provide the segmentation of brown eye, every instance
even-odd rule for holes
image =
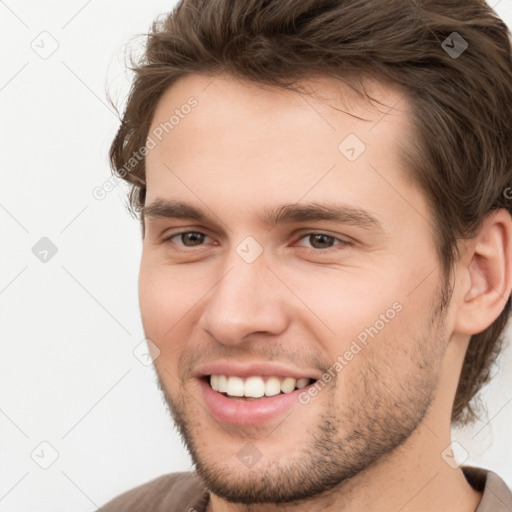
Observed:
[[[349,243],[336,237],[323,233],[318,232],[316,233],[307,233],[302,236],[299,240],[299,245],[305,248],[312,250],[318,250],[318,251],[331,249],[335,246],[340,246],[349,245]],[[302,242],[307,241],[306,245]]]
[[[316,249],[323,249],[332,247],[336,240],[334,237],[328,235],[322,234],[309,234],[308,238],[312,246]]]
[[[167,239],[170,241],[174,239],[178,239],[182,242],[177,244],[182,245],[188,247],[192,247],[200,245],[204,242],[206,235],[202,233],[198,232],[184,232],[173,235]]]

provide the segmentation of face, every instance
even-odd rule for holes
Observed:
[[[432,402],[448,337],[440,304],[442,278],[432,236],[431,217],[424,195],[411,181],[399,158],[399,146],[411,133],[407,103],[402,91],[388,85],[368,81],[366,89],[386,107],[367,103],[342,82],[323,80],[303,82],[313,95],[237,82],[229,77],[188,76],[174,84],[159,101],[150,131],[154,146],[147,155],[147,192],[145,208],[145,233],[140,274],[140,303],[145,333],[159,354],[154,363],[166,400],[201,477],[216,495],[238,503],[286,503],[325,492],[370,467],[404,443],[420,424]]]

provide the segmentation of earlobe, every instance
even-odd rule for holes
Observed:
[[[468,241],[468,252],[464,259],[465,273],[469,278],[457,311],[455,331],[460,333],[473,335],[483,331],[498,317],[504,308],[512,290],[512,218],[506,210],[501,209],[491,212],[484,221],[481,228],[475,237]]]

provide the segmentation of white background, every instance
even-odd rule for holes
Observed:
[[[155,15],[171,10],[174,1],[105,1],[93,0],[28,1],[0,0],[0,155],[0,235],[5,247],[0,260],[0,336],[0,512],[92,511],[122,491],[167,472],[193,469],[192,465],[163,404],[151,366],[145,366],[133,355],[144,338],[137,303],[137,277],[141,246],[138,222],[127,213],[124,187],[119,186],[98,201],[91,192],[111,177],[106,154],[119,123],[107,101],[105,90],[118,94],[120,106],[129,86],[124,65],[124,46],[131,38],[148,30]],[[483,399],[488,401],[488,415],[479,423],[453,436],[470,453],[467,463],[494,469],[512,486],[512,442],[509,434],[512,417],[512,349],[503,352],[494,382],[484,390]],[[42,263],[31,250],[45,236],[58,251]],[[492,1],[507,24],[512,26],[512,0]],[[51,56],[44,54],[59,45]]]

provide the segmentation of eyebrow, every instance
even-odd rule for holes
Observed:
[[[272,227],[281,224],[287,224],[303,222],[328,221],[355,226],[378,232],[385,232],[382,224],[375,215],[364,209],[344,204],[332,203],[319,203],[313,202],[300,204],[296,203],[287,203],[272,208],[264,207],[261,221],[266,225]],[[183,201],[158,199],[149,205],[142,208],[142,218],[163,218],[188,219],[206,223],[215,223],[204,211]]]

